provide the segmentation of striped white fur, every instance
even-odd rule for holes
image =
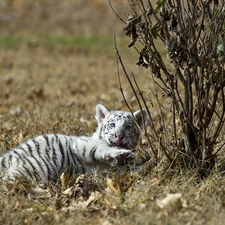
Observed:
[[[22,178],[35,183],[40,182],[44,183],[49,182],[56,182],[62,173],[68,173],[72,176],[85,173],[92,174],[97,169],[101,170],[108,169],[111,167],[122,167],[126,165],[128,161],[135,161],[136,155],[130,151],[138,144],[142,132],[136,127],[136,121],[141,129],[142,128],[147,116],[145,111],[138,111],[134,113],[135,121],[129,112],[119,111],[110,111],[104,106],[100,104],[96,106],[96,118],[98,122],[98,128],[92,137],[81,136],[81,137],[61,135],[62,134],[52,134],[42,135],[34,138],[5,153],[0,156],[0,170],[4,172],[3,180],[13,182],[17,178]]]

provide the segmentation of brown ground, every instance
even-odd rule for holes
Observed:
[[[60,133],[74,135],[90,135],[95,129],[94,111],[96,104],[103,103],[112,109],[127,109],[119,90],[113,44],[114,17],[107,1],[101,0],[86,1],[78,0],[74,1],[46,0],[37,1],[25,0],[0,1],[0,37],[1,41],[0,62],[0,152],[4,152],[27,139],[43,133]],[[92,194],[92,201],[89,197],[79,199],[69,195],[61,195],[60,190],[47,193],[43,190],[38,190],[33,194],[25,194],[21,189],[18,193],[13,189],[8,193],[2,184],[2,191],[0,197],[0,224],[102,224],[106,225],[117,224],[223,224],[224,220],[225,192],[224,186],[225,180],[216,169],[205,181],[200,181],[192,171],[180,174],[172,170],[163,170],[163,164],[145,174],[134,176],[131,188],[120,198],[112,191],[106,190],[106,179],[99,175],[93,178],[98,187],[98,191]],[[142,68],[137,69],[135,65],[136,59],[133,54],[126,50],[126,46],[129,40],[123,38],[122,26],[121,21],[117,21],[117,33],[124,60],[130,71],[135,72],[144,94],[148,95],[148,88],[151,84],[145,83],[150,72]],[[181,193],[182,197],[174,198],[163,210],[157,205],[157,201],[165,197],[167,193]],[[133,100],[130,89],[126,81],[122,78],[125,94],[129,97],[133,110],[139,109],[137,105]],[[88,38],[88,43],[70,42],[73,38],[77,40]],[[118,11],[122,12],[119,1],[112,1]],[[119,180],[125,185],[129,183],[125,178]]]

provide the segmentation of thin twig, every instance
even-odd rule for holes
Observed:
[[[117,17],[117,18],[121,19],[119,20],[122,21],[125,25],[126,23],[116,12],[111,3],[111,0],[109,0],[109,4],[112,10]]]

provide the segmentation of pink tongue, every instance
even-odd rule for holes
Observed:
[[[117,137],[116,136],[115,143],[117,146],[121,146],[122,144],[122,139]]]

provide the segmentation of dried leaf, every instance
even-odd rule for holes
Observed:
[[[107,179],[107,184],[108,190],[110,190],[115,193],[117,197],[121,197],[123,193],[125,193],[129,190],[132,185],[134,181],[132,176],[129,176],[126,174],[118,178],[111,179]]]
[[[183,207],[187,207],[187,203],[185,199],[183,198],[181,193],[177,193],[171,194],[169,192],[165,198],[161,200],[157,200],[156,203],[159,208],[164,209],[167,214],[172,214],[179,211]]]
[[[67,175],[63,174],[61,175],[62,189],[62,194],[67,195],[65,196],[77,198],[81,196],[86,198],[89,197],[91,192],[96,190],[97,189],[97,185],[92,181],[91,177],[83,174],[79,176],[78,176],[76,180],[72,180],[70,176],[66,174]]]
[[[128,30],[132,28],[137,24],[141,22],[141,15],[137,16],[129,16],[128,21],[127,19],[127,24],[124,28],[124,30]]]
[[[63,174],[60,176],[61,183],[62,185],[61,190],[62,192],[66,190],[66,186],[67,186],[70,180],[70,174],[61,173]]]
[[[129,48],[133,46],[137,40],[137,39],[139,35],[137,33],[136,25],[141,22],[141,15],[139,16],[129,16],[128,21],[127,19],[127,24],[124,28],[124,29],[126,32],[126,36],[132,37],[131,38],[131,40],[128,46]]]
[[[49,198],[51,197],[51,193],[50,193],[49,189],[43,189],[40,187],[34,187],[27,190],[27,192],[31,195],[33,196],[31,197],[40,198]]]
[[[73,194],[73,187],[69,187],[71,188],[68,188],[63,191],[62,190],[62,194],[66,195],[67,196],[72,196]]]
[[[90,206],[90,204],[101,199],[102,198],[102,194],[97,191],[93,192],[92,192],[89,198],[86,201],[83,197],[79,197],[79,199],[77,201],[77,206],[83,209],[89,206]]]

